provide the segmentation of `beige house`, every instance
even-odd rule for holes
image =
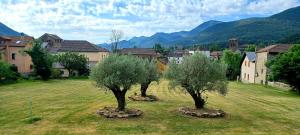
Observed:
[[[31,57],[23,51],[28,49],[32,46],[31,42],[33,41],[33,37],[27,36],[0,36],[0,59],[5,61],[8,62],[8,63],[16,66],[19,73],[26,74],[27,74],[33,71],[33,65],[31,59]]]
[[[254,77],[255,83],[260,84],[268,84],[268,72],[269,72],[265,64],[266,64],[266,62],[272,59],[277,55],[280,53],[286,52],[291,46],[292,45],[284,44],[275,44],[277,45],[272,45],[265,48],[261,49],[260,50],[256,52],[256,56],[255,73],[255,79]]]
[[[255,81],[255,67],[256,57],[256,53],[254,52],[247,52],[243,54],[242,60],[243,60],[241,64],[241,71],[240,80],[244,83],[254,83]]]
[[[85,55],[88,59],[88,66],[91,67],[109,55],[109,51],[103,48],[96,46],[96,45],[84,40],[64,40],[59,37],[59,36],[53,34],[49,34],[47,33],[43,35],[39,38],[43,43],[43,46],[51,53],[55,54],[59,54],[67,52],[74,52]],[[54,69],[55,68],[61,69],[62,72],[62,76],[66,77],[70,75],[69,74],[68,71],[64,69],[65,68],[58,63],[55,63],[54,65]]]

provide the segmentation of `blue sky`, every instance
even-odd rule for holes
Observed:
[[[129,39],[135,36],[149,36],[158,32],[172,32],[191,29],[206,21],[212,20],[229,21],[252,17],[265,17],[282,11],[286,9],[300,5],[300,0],[44,0],[0,0],[0,21],[10,27],[20,32],[23,32],[36,38],[45,33],[53,33],[65,39],[82,40],[87,40],[96,44],[110,41],[108,40],[112,29],[122,30],[124,34],[124,39]]]

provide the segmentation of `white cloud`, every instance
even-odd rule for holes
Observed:
[[[250,13],[265,14],[272,14],[280,12],[284,10],[292,7],[295,6],[299,5],[299,1],[295,0],[262,0],[260,1],[255,1],[250,3],[247,7],[247,8]]]
[[[217,18],[228,18],[227,20],[238,18],[242,18],[245,16],[258,15],[267,16],[281,11],[285,9],[299,5],[299,1],[295,0],[257,0],[253,1],[241,0],[165,0],[111,0],[106,1],[100,0],[54,0],[50,1],[28,0],[13,1],[9,0],[2,0],[0,4],[0,20],[5,24],[14,29],[36,37],[40,36],[44,33],[54,33],[66,39],[84,39],[96,43],[107,42],[111,29],[119,29],[124,31],[127,39],[134,36],[151,35],[157,32],[171,32],[183,30],[190,30],[205,21]]]

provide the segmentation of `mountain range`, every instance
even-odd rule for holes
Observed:
[[[4,24],[0,22],[0,35],[7,36],[19,36],[23,34],[21,33],[20,33],[10,28]]]
[[[201,24],[195,28],[189,31],[182,31],[171,33],[162,33],[164,32],[157,33],[149,37],[142,36],[140,37],[134,37],[129,40],[122,40],[119,44],[119,48],[132,48],[134,47],[149,48],[153,47],[154,44],[158,43],[166,47],[175,46],[181,46],[202,45],[216,44],[221,45],[226,45],[229,38],[235,38],[239,39],[240,44],[268,44],[280,41],[284,41],[285,37],[293,37],[293,39],[298,38],[292,35],[300,35],[300,5],[299,7],[291,8],[279,13],[268,17],[254,18],[243,19],[235,21],[227,22],[216,21],[214,20],[208,21]],[[23,34],[12,29],[0,22],[0,35],[9,36],[19,36]],[[102,43],[104,44],[99,44],[99,46],[110,49],[110,43]]]
[[[243,19],[235,21],[227,22],[216,21],[214,20],[202,23],[198,26],[190,31],[183,31],[171,33],[157,33],[149,37],[142,36],[140,37],[134,37],[129,40],[124,40],[120,42],[120,48],[128,48],[137,47],[148,48],[153,47],[153,45],[157,43],[161,44],[166,47],[178,45],[183,46],[187,46],[203,44],[218,44],[222,45],[227,44],[228,39],[233,38],[237,38],[241,44],[255,44],[262,43],[267,44],[276,42],[281,40],[289,36],[294,35],[300,33],[300,6],[298,7],[292,8],[279,13],[268,17],[254,18]],[[100,44],[100,46],[110,49],[110,45],[108,43]]]

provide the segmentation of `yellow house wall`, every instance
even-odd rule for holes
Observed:
[[[267,74],[267,67],[265,65],[266,61],[267,63],[268,52],[259,52],[261,53],[256,53],[256,69],[255,73],[256,73],[255,79],[255,83],[260,84],[265,84],[266,82],[267,76],[266,72]]]
[[[242,64],[241,65],[241,73],[240,77],[242,82],[245,83],[254,83],[255,73],[255,63],[251,62],[249,64],[249,60],[248,57],[245,57],[245,58]],[[249,75],[249,80],[248,78]]]
[[[88,59],[88,60],[90,67],[94,66],[93,64],[100,62],[102,60],[108,56],[109,56],[109,52],[79,52],[79,54],[85,55]],[[63,71],[62,77],[67,77],[69,76],[69,72],[65,69],[61,68],[63,69],[59,69]]]
[[[78,54],[82,54],[86,56],[87,57],[89,62],[99,62],[100,61],[109,55],[109,53],[107,52],[81,52]]]
[[[9,53],[4,55],[6,55],[5,57],[7,58],[5,58],[8,63],[16,65],[18,68],[18,72],[23,73],[28,73],[32,72],[32,69],[30,69],[30,65],[33,65],[31,59],[31,57],[27,54],[23,51],[31,46],[29,45],[25,46],[27,47],[9,47],[7,51]],[[15,53],[15,60],[12,59],[12,54]]]

